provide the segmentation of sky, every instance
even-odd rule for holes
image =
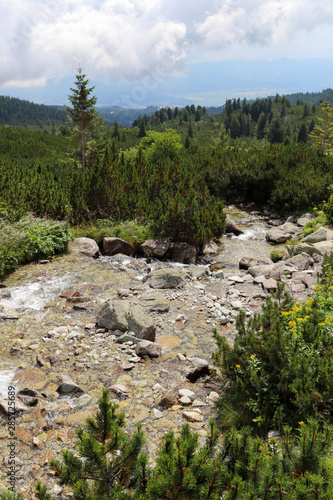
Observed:
[[[318,91],[333,86],[333,0],[198,0],[0,0],[1,11],[0,28],[0,94],[51,104],[66,104],[79,64],[89,80],[100,105],[117,105],[131,107],[188,103],[207,105],[223,104],[226,98],[262,96],[302,91]]]

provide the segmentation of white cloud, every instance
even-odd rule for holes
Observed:
[[[282,55],[286,48],[292,50],[293,45],[306,56],[311,50],[320,52],[327,40],[319,41],[318,28],[333,24],[333,2],[324,0],[285,0],[196,0],[1,0],[0,38],[1,49],[0,66],[0,85],[42,85],[50,78],[73,75],[79,62],[91,79],[92,75],[104,75],[109,82],[121,79],[142,78],[153,73],[177,76],[184,73],[189,53],[200,53],[201,61],[208,57],[209,51],[214,52],[215,59],[230,57],[256,57]],[[305,33],[316,33],[316,42],[310,46],[311,38],[304,38]]]

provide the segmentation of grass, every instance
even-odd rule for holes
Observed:
[[[79,226],[71,228],[71,233],[74,238],[85,237],[92,238],[101,246],[104,237],[116,237],[124,240],[131,244],[135,248],[146,240],[153,237],[153,233],[152,229],[149,225],[140,223],[136,221],[127,221],[117,222],[109,220],[98,220],[93,224],[83,226]]]

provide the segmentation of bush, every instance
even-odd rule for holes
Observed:
[[[253,426],[257,432],[265,434],[271,428],[281,429],[285,424],[295,428],[299,421],[304,421],[309,417],[315,417],[321,422],[329,419],[333,408],[333,381],[331,375],[333,368],[333,317],[330,312],[333,302],[331,291],[333,280],[327,269],[331,269],[331,261],[324,266],[323,284],[317,290],[315,294],[302,305],[293,302],[288,294],[283,294],[283,285],[279,286],[275,297],[266,299],[262,314],[257,314],[246,323],[244,311],[240,313],[236,322],[238,332],[233,347],[229,346],[226,340],[214,332],[218,345],[218,350],[214,355],[215,362],[220,369],[225,388],[218,405],[218,409],[222,425],[227,426],[235,425],[239,427],[246,425]]]
[[[13,271],[20,265],[42,258],[49,258],[58,253],[66,251],[67,245],[71,239],[68,229],[68,225],[64,222],[60,222],[44,219],[46,220],[36,218],[31,215],[28,215],[13,223],[0,218],[0,276]]]

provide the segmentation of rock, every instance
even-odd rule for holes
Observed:
[[[291,291],[297,293],[299,293],[305,291],[306,287],[305,284],[301,283],[303,284],[291,284]]]
[[[28,395],[22,394],[18,394],[17,396],[20,401],[27,406],[36,406],[38,402],[38,400],[36,397]]]
[[[187,358],[194,364],[194,368],[188,370],[186,374],[185,375],[187,379],[191,382],[195,382],[201,377],[209,374],[210,372],[210,366],[208,362],[206,360],[198,358]]]
[[[220,396],[219,395],[217,392],[213,391],[212,390],[208,396],[208,400],[213,402],[217,402],[218,401]]]
[[[44,372],[40,368],[29,365],[28,366],[18,371],[15,375],[14,380],[13,378],[14,385],[18,386],[19,389],[23,389],[27,387],[32,388],[36,390],[43,388],[47,385],[49,381]]]
[[[196,395],[193,391],[186,389],[179,389],[179,396],[182,397],[188,397],[192,402],[195,399]]]
[[[123,400],[129,397],[130,392],[131,394],[131,389],[130,387],[123,384],[114,384],[109,387],[110,392],[116,395],[118,398]]]
[[[297,224],[302,227],[303,227],[309,222],[315,219],[315,217],[311,214],[307,213],[303,215],[302,216],[302,217],[297,220]]]
[[[0,413],[1,413],[7,416],[10,415],[18,413],[21,411],[25,411],[29,408],[21,401],[17,397],[14,401],[15,404],[10,404],[14,402],[13,401],[8,399],[8,397],[0,397]]]
[[[162,351],[162,346],[154,342],[151,342],[146,340],[136,344],[135,351],[137,355],[141,357],[145,356],[154,357],[158,357],[161,355]]]
[[[197,256],[197,251],[196,247],[192,245],[185,242],[172,242],[168,251],[168,257],[173,261],[181,263],[190,264],[194,264],[196,260]]]
[[[333,231],[329,229],[327,229],[326,233],[326,237],[327,241],[333,240]]]
[[[63,375],[62,378],[62,383],[58,386],[57,391],[60,395],[76,395],[74,396],[80,395],[84,393],[84,390],[79,386],[67,375]]]
[[[173,389],[169,389],[168,392],[167,390],[157,404],[159,406],[166,408],[168,408],[178,404],[178,397],[176,393]]]
[[[259,266],[259,260],[255,258],[249,257],[243,257],[239,262],[239,268],[242,269],[246,269],[246,270],[251,267]]]
[[[183,396],[179,398],[179,403],[183,406],[189,406],[193,403],[192,402],[190,398],[186,396]]]
[[[141,340],[134,336],[129,333],[124,333],[126,334],[121,335],[116,339],[116,343],[122,344],[130,341],[134,343],[132,344],[136,344],[140,342]]]
[[[194,411],[191,412],[187,411],[183,411],[182,415],[183,415],[186,420],[190,422],[200,422],[204,420],[204,418],[202,414],[198,412]]]
[[[276,280],[275,280],[271,278],[264,280],[262,283],[262,287],[266,290],[276,290],[277,288],[277,284]]]
[[[163,413],[157,409],[155,408],[153,408],[151,413],[151,417],[154,419],[159,419],[163,417]]]
[[[225,268],[225,265],[221,262],[216,262],[218,263],[214,263],[209,266],[209,270],[212,272],[216,272]]]
[[[117,300],[110,302],[106,302],[97,315],[96,321],[98,325],[106,328],[110,330],[119,330],[124,332],[129,330],[134,332],[136,337],[154,342],[156,333],[156,327],[152,320],[141,306],[129,300]]]
[[[313,244],[313,245],[318,252],[319,253],[322,255],[330,255],[333,251],[333,241],[329,240],[330,241],[323,241],[316,243]]]
[[[311,245],[307,243],[301,243],[292,247],[287,247],[288,252],[290,252],[292,256],[293,255],[297,255],[303,253],[305,253],[311,256],[315,254],[320,254],[319,250],[313,245]]]
[[[207,275],[207,268],[203,266],[191,265],[189,265],[188,269],[187,269],[191,277],[199,279]]]
[[[268,265],[261,265],[248,268],[248,272],[253,278],[257,278],[259,276],[264,276],[267,278],[269,278],[274,270],[276,269],[274,264],[270,264]]]
[[[103,251],[105,255],[110,255],[110,256],[121,253],[121,254],[130,256],[134,254],[134,250],[132,246],[127,242],[119,238],[113,237],[104,237],[103,240]]]
[[[76,238],[73,242],[69,242],[68,247],[70,252],[83,254],[89,257],[96,258],[100,255],[100,251],[98,246],[96,242],[92,239],[84,237],[80,238]]]
[[[170,307],[169,302],[164,296],[162,292],[148,291],[142,295],[139,300],[140,304],[143,308],[149,312],[157,312],[161,313],[168,312]]]
[[[170,245],[170,239],[166,238],[159,238],[155,239],[149,239],[140,245],[140,249],[143,253],[145,257],[162,258],[164,257],[169,249]]]
[[[9,299],[11,298],[11,294],[10,290],[7,289],[7,288],[4,288],[0,289],[0,298],[3,299]]]
[[[286,266],[289,263],[296,267],[298,270],[302,271],[308,269],[310,266],[308,259],[302,254],[298,254],[296,255],[295,255],[286,261],[285,262]]]
[[[243,231],[230,219],[231,218],[227,216],[226,221],[226,228],[225,232],[228,233],[232,233],[236,235],[237,236],[243,234]]]
[[[219,248],[217,244],[212,240],[211,240],[204,242],[202,249],[202,254],[205,255],[214,255],[218,254],[219,250]]]
[[[182,271],[175,269],[171,269],[165,268],[163,269],[158,269],[148,274],[144,279],[151,288],[158,289],[162,289],[183,288],[186,283],[185,275]]]
[[[318,230],[310,234],[303,238],[302,239],[301,241],[307,243],[317,243],[322,241],[326,241],[327,237],[327,229],[323,227],[320,227]]]
[[[244,283],[244,279],[242,277],[235,275],[228,277],[228,281],[232,281],[236,283]]]

